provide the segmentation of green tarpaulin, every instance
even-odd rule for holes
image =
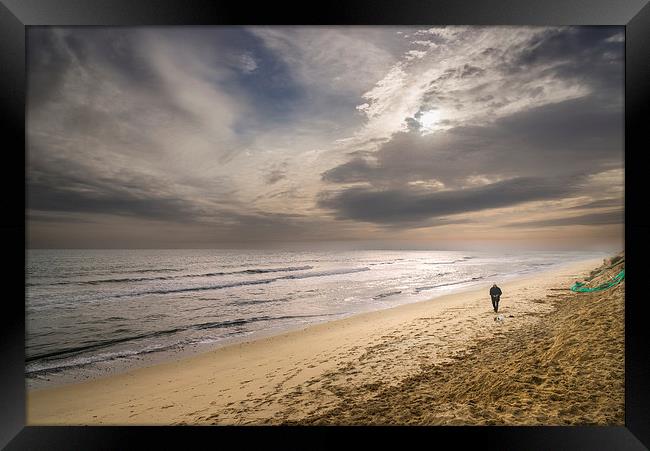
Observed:
[[[602,284],[592,288],[586,287],[584,283],[580,282],[576,282],[570,289],[575,292],[591,292],[602,291],[618,284],[625,278],[625,271],[624,269],[608,282]]]

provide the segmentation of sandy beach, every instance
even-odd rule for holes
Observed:
[[[27,425],[88,425],[221,424],[225,425],[290,424],[624,424],[624,283],[600,293],[573,293],[567,288],[604,262],[593,259],[505,283],[497,321],[487,293],[490,286],[308,327],[284,334],[220,348],[210,352],[93,381],[27,392]]]

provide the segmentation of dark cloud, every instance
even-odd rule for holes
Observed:
[[[569,153],[568,159],[582,159],[581,164],[590,165],[594,161],[605,159],[612,159],[619,161],[622,156],[623,130],[623,106],[615,101],[621,96],[613,96],[610,103],[604,103],[592,97],[581,98],[547,105],[509,116],[497,121],[497,137],[518,139],[524,148],[529,148],[533,152],[553,153],[556,159],[559,153]]]
[[[73,31],[46,27],[29,28],[27,35],[28,91],[28,99],[31,108],[37,108],[46,102],[57,97],[60,93],[61,84],[69,71],[81,68],[87,76],[96,77],[98,82],[107,75],[135,86],[139,89],[154,92],[160,92],[160,79],[150,65],[146,54],[142,53],[138,32],[134,29],[119,31],[114,29],[80,28]]]
[[[274,170],[266,174],[265,179],[266,183],[270,185],[276,183],[281,180],[286,178],[286,172],[282,170]]]
[[[100,230],[94,235],[91,228],[109,223],[116,225],[127,224],[134,230],[140,230],[152,221],[181,231],[184,226],[189,237],[180,236],[170,237],[167,231],[152,227],[146,238],[155,241],[196,239],[201,245],[236,241],[261,241],[309,239],[322,233],[323,227],[314,226],[318,221],[300,215],[258,211],[254,209],[228,208],[217,205],[211,207],[199,206],[192,200],[166,195],[151,188],[145,193],[142,182],[136,186],[120,185],[105,180],[91,181],[78,177],[49,175],[44,181],[42,175],[28,185],[27,202],[30,230],[36,233],[35,237],[41,236],[50,225],[65,224],[72,230],[76,227],[84,227],[83,236],[93,236],[96,241],[104,246],[112,246],[111,242],[103,243]],[[112,216],[114,220],[107,222],[107,215]],[[122,238],[115,236],[118,244]],[[198,238],[194,234],[198,230]]]
[[[379,186],[404,184],[412,181],[436,179],[450,186],[462,186],[465,178],[474,175],[491,175],[497,178],[544,175],[557,176],[578,173],[596,173],[609,166],[622,163],[623,118],[621,109],[603,107],[600,102],[590,97],[546,105],[517,113],[484,126],[461,126],[423,136],[415,130],[395,134],[390,141],[380,146],[371,158],[355,158],[323,173],[322,180],[333,183],[355,183],[364,182]]]
[[[323,193],[318,206],[334,210],[339,219],[350,219],[385,224],[409,224],[449,215],[510,206],[529,201],[556,199],[564,197],[572,192],[579,182],[578,178],[563,179],[551,178],[516,178],[478,187],[454,190],[431,192],[420,189],[405,189],[379,190],[364,188],[352,188],[335,193]]]
[[[591,226],[606,225],[618,225],[624,223],[624,214],[621,210],[616,212],[596,213],[583,215],[572,217],[566,217],[554,219],[513,223],[506,226],[508,227],[551,227],[560,226],[583,225]]]
[[[366,160],[360,158],[354,158],[348,162],[340,165],[323,173],[322,177],[324,181],[339,183],[344,183],[365,182],[370,180],[370,174],[378,168],[371,166]]]
[[[47,28],[34,28],[26,34],[27,52],[28,89],[27,96],[29,108],[37,108],[50,99],[58,95],[60,87],[72,62],[70,57],[58,42],[53,31]]]
[[[535,64],[562,62],[569,60],[579,61],[585,58],[591,58],[606,51],[615,51],[620,52],[622,43],[611,40],[612,37],[623,33],[623,28],[619,26],[610,27],[565,27],[557,29],[550,29],[537,35],[523,45],[520,52],[512,54],[512,64],[524,70]]]
[[[57,157],[55,152],[39,145],[31,145],[29,154],[30,160],[27,166],[27,209],[33,213],[52,213],[101,214],[151,219],[162,219],[185,223],[200,218],[203,212],[187,199],[173,194],[173,188],[167,181],[141,173],[137,167],[114,167],[112,171],[105,171],[103,163],[83,158],[74,159],[63,157]]]
[[[152,219],[172,220],[178,222],[189,222],[197,219],[201,212],[184,199],[169,197],[149,191],[144,190],[142,184],[135,190],[123,185],[119,185],[110,181],[94,181],[86,179],[61,175],[50,175],[31,181],[27,186],[27,207],[34,211],[89,213],[96,213]]]
[[[420,122],[415,118],[411,117],[406,117],[405,122],[409,131],[419,131],[422,127]]]
[[[548,66],[546,73],[558,78],[580,82],[594,87],[599,90],[622,89],[624,72],[623,73],[624,42],[610,39],[623,33],[623,27],[567,27],[558,29],[551,29],[541,33],[522,45],[520,49],[514,49],[503,56],[502,70],[509,75],[529,71],[534,67]]]
[[[50,159],[46,161],[38,161],[30,163],[27,190],[27,212],[32,230],[40,230],[50,224],[69,224],[71,229],[77,226],[86,227],[90,224],[105,224],[107,216],[112,216],[114,224],[155,221],[177,226],[199,228],[203,240],[221,242],[232,239],[283,240],[311,236],[318,227],[304,226],[315,222],[301,215],[259,211],[254,208],[243,208],[234,201],[230,206],[223,202],[210,202],[205,197],[198,200],[174,195],[175,189],[156,178],[121,170],[118,178],[111,175],[99,175],[97,170],[74,161]],[[158,230],[151,229],[152,239],[164,233]]]

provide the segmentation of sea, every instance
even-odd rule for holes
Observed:
[[[229,344],[275,334],[357,314],[425,300],[474,287],[485,286],[486,292],[492,284],[574,262],[609,256],[601,252],[532,252],[500,253],[457,251],[337,251],[325,252],[250,250],[30,250],[26,254],[26,377],[31,389],[86,380],[184,356]]]

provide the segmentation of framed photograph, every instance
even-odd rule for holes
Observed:
[[[330,448],[353,436],[371,445],[417,440],[479,445],[491,449],[646,449],[650,446],[649,355],[642,283],[648,247],[643,178],[650,53],[650,8],[647,1],[389,1],[356,0],[336,5],[250,5],[231,2],[4,0],[0,4],[1,109],[8,139],[5,190],[10,207],[2,224],[10,251],[5,277],[10,287],[1,342],[3,360],[0,444],[8,449],[123,449],[139,443],[186,446],[188,440],[259,439],[264,445]]]

